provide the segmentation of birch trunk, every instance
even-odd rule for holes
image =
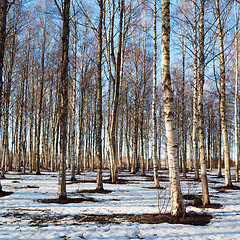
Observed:
[[[149,116],[147,117],[146,126],[145,141],[145,151],[146,167],[146,171],[149,171]]]
[[[140,128],[140,148],[141,166],[141,175],[145,176],[145,170],[144,151],[144,140],[143,142],[144,136],[144,128],[143,130],[144,124],[144,111],[145,97],[146,85],[147,81],[146,72],[146,41],[147,29],[145,21],[146,17],[146,12],[144,8],[143,17],[142,15],[143,27],[143,36],[142,34],[143,42],[143,48],[142,52],[143,56],[143,79],[143,85],[142,96],[140,106],[140,112],[141,110],[140,117],[140,124],[139,122]]]
[[[7,0],[3,0],[2,2],[1,0],[0,11],[0,17],[1,21],[0,28],[0,124],[1,126],[2,113],[3,115],[2,108],[2,100],[3,82],[3,69],[4,61],[5,47],[6,33],[7,15],[8,6],[8,2]],[[0,184],[0,191],[2,190],[1,183]],[[2,168],[2,173],[0,174],[3,174],[3,170]]]
[[[235,181],[238,182],[239,180],[239,168],[238,149],[238,117],[237,119],[238,113],[238,84],[239,66],[239,62],[238,64],[239,58],[238,39],[238,30],[239,12],[239,7],[238,3],[234,2],[235,14],[235,51],[236,56],[235,83],[235,114],[234,118],[235,124],[235,158],[236,174],[235,172],[236,177]]]
[[[218,144],[218,148],[217,146],[218,154],[218,178],[222,178],[222,165],[221,161],[222,155],[221,157],[222,147],[222,142],[221,119],[221,94],[219,88],[218,89],[217,78],[215,65],[215,61],[213,58],[213,69],[214,77],[216,85],[217,90],[219,95],[219,99],[218,106],[219,106],[218,111],[219,112],[218,117],[219,115],[218,122],[217,132]],[[213,50],[213,55],[215,54]]]
[[[204,78],[205,64],[204,43],[204,34],[205,36],[204,27],[204,16],[205,0],[201,0],[200,3],[200,33],[199,38],[200,52],[199,66],[200,68],[199,73],[199,77],[198,98],[198,117],[199,139],[199,151],[200,155],[201,175],[202,189],[203,205],[206,205],[210,203],[209,194],[207,175],[206,168],[205,148],[204,141],[204,126],[203,105],[203,94]]]
[[[51,133],[52,131],[51,146],[51,151],[50,162],[50,166],[51,172],[54,172],[55,168],[55,154],[56,156],[55,149],[55,142],[57,145],[56,137],[58,117],[57,115],[58,111],[58,100],[59,102],[58,95],[58,89],[57,91],[57,95],[55,99],[56,103],[55,104],[54,112],[52,114],[52,126]],[[51,86],[51,90],[52,92],[52,88]],[[53,82],[52,83],[53,85]],[[51,94],[52,96],[52,93]]]
[[[138,85],[137,74],[138,70],[137,69],[137,65],[136,61],[134,61],[135,63],[136,74],[135,79],[135,83],[134,96],[135,94],[134,101],[134,110],[133,108],[134,114],[133,118],[134,122],[133,126],[133,130],[132,143],[133,141],[132,147],[133,151],[132,152],[132,162],[131,173],[135,174],[137,171],[137,165],[138,147],[138,121],[139,117],[138,116]],[[135,60],[135,55],[134,58]]]
[[[9,135],[8,131],[9,123],[9,113],[10,95],[11,91],[12,79],[13,68],[15,57],[15,52],[16,48],[15,44],[16,36],[16,27],[14,27],[14,34],[11,46],[10,55],[9,65],[9,69],[7,75],[7,79],[5,83],[4,100],[4,109],[5,113],[4,118],[4,137],[3,135],[4,143],[4,158],[6,163],[5,168],[6,168],[8,164],[9,168],[10,170],[11,168],[9,153]],[[4,170],[7,171],[7,169]]]
[[[75,175],[75,168],[76,154],[75,131],[75,115],[76,95],[76,89],[77,69],[77,31],[76,14],[73,2],[73,0],[71,0],[72,5],[73,17],[74,38],[73,43],[74,47],[73,56],[73,70],[72,89],[72,93],[71,100],[70,109],[71,135],[71,151],[70,155],[71,159],[71,181],[75,181],[76,180]]]
[[[34,157],[33,140],[34,142],[33,134],[34,116],[34,108],[35,104],[34,103],[35,99],[34,82],[34,78],[32,75],[31,84],[31,99],[30,116],[29,139],[29,171],[32,172],[33,170],[33,161]]]
[[[176,135],[177,137],[176,127],[174,121],[174,110],[173,93],[171,84],[170,71],[170,0],[162,0],[162,34],[161,69],[162,85],[163,89],[164,111],[166,132],[167,146],[168,159],[169,171],[170,191],[171,203],[171,216],[183,216],[185,212],[181,190],[178,163],[177,154],[178,148],[176,142],[177,142]]]
[[[161,158],[162,141],[162,107],[160,106],[159,116],[158,125],[159,126],[158,133],[158,161],[160,171],[162,169]]]
[[[125,130],[125,134],[126,148],[127,158],[126,160],[127,170],[130,171],[130,148],[129,144],[130,146],[129,139],[129,120],[128,115],[129,117],[128,110],[128,105],[127,107],[128,102],[128,98],[127,91],[126,92],[125,102],[126,106],[126,115],[125,122],[126,120]],[[127,87],[126,88],[127,90]]]
[[[223,28],[221,20],[219,5],[219,0],[216,0],[215,3],[216,10],[217,24],[218,30],[219,48],[220,52],[219,56],[220,60],[220,109],[221,123],[223,140],[224,148],[225,171],[225,186],[232,186],[230,168],[229,144],[228,138],[228,134],[226,126],[226,116],[225,95],[225,60],[224,53],[223,32]]]
[[[158,168],[157,153],[157,139],[156,112],[156,108],[155,104],[156,100],[156,91],[157,71],[156,67],[157,55],[157,32],[156,23],[157,17],[156,0],[154,0],[154,44],[153,63],[153,90],[152,109],[152,134],[152,138],[153,162],[154,179],[154,183],[156,188],[159,188]],[[167,14],[165,13],[163,12],[163,14]],[[162,24],[166,24],[168,23],[164,23]],[[163,10],[165,9],[163,8],[162,8]],[[164,69],[161,70],[164,71]]]
[[[41,61],[41,72],[40,87],[39,106],[38,118],[37,137],[36,156],[36,174],[39,175],[40,173],[40,142],[41,134],[42,116],[42,111],[43,99],[44,81],[44,76],[45,68],[44,70],[45,64],[45,52],[46,34],[46,26],[44,23],[43,32],[42,44]]]
[[[218,131],[218,178],[222,178],[223,177],[222,174],[222,149],[221,151],[222,147],[222,137],[221,124],[220,109],[219,112],[219,116]],[[219,104],[220,106],[220,103]]]
[[[190,133],[189,148],[189,157],[188,168],[191,172],[193,168],[193,164],[192,151],[192,147],[193,149],[192,144],[193,146],[192,141],[193,143],[192,138],[192,134],[193,118],[193,106],[191,103],[191,112],[190,127]]]
[[[186,37],[185,30],[186,32],[185,22],[185,18],[184,21],[182,31],[182,85],[181,98],[182,102],[181,109],[181,121],[180,125],[181,143],[181,151],[182,165],[182,169],[183,177],[187,178],[186,173],[186,161],[185,142],[185,120],[186,122],[185,115],[185,110],[186,112],[185,105],[185,68],[186,44]],[[185,4],[184,7],[185,8]],[[185,9],[183,10],[185,11]]]
[[[83,153],[82,155],[83,145],[83,118],[84,104],[84,100],[85,96],[84,91],[81,86],[81,99],[79,107],[79,123],[78,121],[79,128],[78,145],[78,151],[77,168],[77,174],[81,174],[79,173],[81,172],[83,167],[82,166],[82,159]]]
[[[21,172],[21,162],[23,150],[23,117],[24,101],[25,83],[25,75],[23,72],[23,76],[21,78],[21,85],[20,100],[21,98],[20,105],[20,117],[19,115],[20,121],[19,127],[18,144],[18,154],[17,171],[20,172]]]
[[[70,0],[64,0],[63,5],[63,9],[62,18],[63,22],[62,39],[62,61],[61,66],[60,89],[60,101],[61,105],[60,118],[60,166],[59,177],[58,188],[57,199],[67,199],[66,186],[66,161],[67,139],[67,131],[68,109],[68,66],[69,58],[68,60],[69,42],[69,18],[70,4]]]
[[[2,100],[3,82],[3,71],[4,59],[5,49],[6,31],[7,19],[8,5],[8,1],[6,0],[2,0],[0,4],[0,17],[1,21],[0,28],[0,122],[1,124],[2,110]]]
[[[123,119],[123,110],[121,110],[120,128],[119,135],[119,167],[122,171],[123,167],[123,124],[124,126]]]
[[[26,102],[28,98],[28,72],[29,58],[29,54],[28,56],[26,70],[25,74],[26,73],[25,77],[26,79],[24,99],[24,114],[23,131],[23,141],[22,145],[23,157],[23,173],[27,172],[26,171],[27,159],[27,104]]]
[[[102,34],[103,16],[104,12],[103,11],[103,0],[99,0],[98,5],[99,3],[99,19],[98,36],[98,40],[97,38],[98,44],[98,62],[97,66],[98,70],[97,85],[97,129],[96,138],[97,158],[97,184],[96,189],[98,190],[102,190],[103,188],[102,173],[102,125],[103,121],[102,116]]]
[[[197,67],[198,62],[197,43],[197,5],[196,0],[193,0],[193,12],[194,18],[193,37],[194,51],[193,76],[193,127],[192,131],[193,145],[193,162],[195,175],[195,179],[198,180],[199,180],[199,168],[198,153],[198,149],[197,130],[197,80],[198,82],[197,75],[197,71],[198,65]]]
[[[117,155],[117,137],[116,139],[117,133],[117,116],[119,101],[120,76],[121,64],[122,45],[123,23],[123,14],[125,7],[125,0],[121,0],[120,2],[119,0],[119,27],[118,46],[116,61],[114,56],[113,60],[115,67],[115,72],[114,87],[112,107],[112,116],[111,120],[110,137],[110,141],[111,155],[113,167],[111,172],[112,176],[111,177],[112,183],[116,183],[118,178],[117,175],[118,153]],[[114,53],[114,49],[113,40],[111,41],[112,51],[112,57]],[[113,37],[113,32],[112,34],[112,39]]]

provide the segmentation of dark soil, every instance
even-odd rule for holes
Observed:
[[[212,178],[214,178],[221,179],[225,177],[222,175],[220,176],[212,176]]]
[[[182,176],[181,181],[197,182],[198,182],[202,181],[200,179],[192,178],[193,177],[183,178]]]
[[[183,195],[183,199],[188,200],[194,200],[196,198],[201,198],[201,195],[187,194],[185,195]]]
[[[205,205],[195,206],[202,209],[210,208],[215,209],[219,209],[223,208],[223,205],[219,204],[206,204],[208,205]]]
[[[132,180],[128,180],[120,178],[119,178],[116,183],[111,183],[113,182],[109,179],[110,180],[103,180],[103,183],[114,184],[125,184],[132,183]]]
[[[3,191],[1,189],[0,193],[0,197],[3,197],[8,196],[12,194],[13,194],[13,192],[9,192]]]
[[[225,190],[223,191],[228,190],[240,190],[240,187],[239,186],[235,186],[234,185],[230,186],[224,186],[212,187],[213,189],[220,190]]]
[[[14,180],[12,180],[11,183],[20,183],[20,181]]]
[[[40,187],[36,186],[26,185],[28,186],[22,187],[13,187],[16,189],[36,189]]]
[[[209,183],[217,184],[221,184],[221,182],[212,180],[209,180]]]
[[[76,192],[79,193],[95,193],[108,194],[112,192],[111,190],[103,190],[105,189],[101,190],[93,189],[95,190],[80,190]]]
[[[42,216],[39,215],[31,216],[30,221],[31,226],[36,227],[46,227],[52,223],[57,225],[64,220],[68,221],[69,220],[73,220],[76,222],[72,225],[78,225],[84,223],[93,222],[99,224],[120,224],[123,222],[128,222],[142,224],[159,224],[163,223],[176,224],[181,224],[199,226],[205,226],[210,223],[211,219],[212,219],[212,215],[204,213],[205,214],[200,214],[193,212],[189,212],[183,217],[174,217],[169,214],[145,214],[141,215],[125,214],[100,215],[91,215],[77,216],[79,215],[73,216],[68,215],[52,216],[48,215]]]
[[[219,209],[223,207],[221,204],[214,204],[202,205],[202,201],[201,204],[196,204],[195,200],[201,199],[202,197],[201,195],[187,194],[182,196],[184,197],[183,198],[186,200],[192,200],[194,201],[185,205],[189,206],[193,206],[203,209],[208,208]]]
[[[90,197],[83,197],[81,198],[74,198],[58,199],[49,199],[39,200],[39,202],[44,203],[54,203],[61,204],[76,203],[89,202],[97,202],[99,201],[95,199]]]
[[[169,182],[169,177],[165,176],[161,176],[161,174],[159,174],[159,182]],[[145,175],[146,179],[145,181],[149,181],[154,182],[154,177],[149,175]]]
[[[208,214],[198,214],[193,212],[189,212],[191,213],[187,213],[184,217],[172,217],[169,213],[167,214],[146,214],[140,215],[124,214],[102,215],[96,215],[78,216],[74,216],[74,220],[78,222],[94,222],[100,224],[107,224],[112,223],[119,224],[124,221],[135,223],[144,224],[158,224],[162,223],[177,224],[183,224],[199,226],[204,226],[210,223],[212,216]]]
[[[74,181],[67,181],[66,184],[68,185],[69,184],[82,183],[96,183],[96,180],[78,180]]]
[[[146,189],[160,189],[165,190],[167,188],[163,187],[159,186],[161,187],[143,187]]]

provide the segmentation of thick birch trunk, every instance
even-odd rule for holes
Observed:
[[[66,187],[66,161],[67,139],[67,131],[68,109],[68,66],[69,58],[68,60],[69,40],[69,16],[70,4],[70,0],[64,0],[63,5],[63,12],[62,17],[63,22],[62,43],[62,64],[61,68],[60,87],[60,99],[61,103],[60,122],[60,168],[59,177],[58,188],[57,199],[63,199],[67,198]]]
[[[113,99],[112,106],[113,104],[112,111],[111,125],[110,132],[110,143],[111,155],[112,163],[113,167],[111,172],[112,176],[111,178],[112,182],[112,183],[116,183],[118,178],[117,175],[118,156],[117,151],[117,117],[119,101],[120,76],[121,64],[122,57],[121,56],[122,52],[122,48],[123,20],[123,14],[125,7],[125,0],[121,0],[120,2],[119,0],[119,28],[118,45],[117,56],[115,60],[114,53],[114,48],[113,39],[111,40],[112,54],[113,61],[115,66],[115,73],[114,86]],[[113,32],[112,32],[111,36],[113,37]],[[113,17],[114,19],[114,15],[113,13]],[[112,30],[113,31],[113,27]]]
[[[185,211],[181,190],[178,164],[177,153],[178,148],[176,142],[177,142],[176,135],[177,137],[176,127],[174,121],[174,110],[173,93],[171,84],[170,71],[170,0],[162,0],[162,40],[161,63],[161,72],[163,92],[165,122],[167,143],[168,162],[169,166],[170,195],[171,199],[171,216],[180,216],[184,215]]]

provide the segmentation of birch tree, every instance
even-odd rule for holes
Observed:
[[[236,57],[235,76],[235,114],[234,118],[235,124],[235,155],[236,177],[236,182],[240,181],[239,180],[239,163],[238,142],[238,86],[239,68],[239,62],[238,64],[239,58],[239,51],[238,46],[239,48],[238,39],[238,31],[239,13],[239,5],[235,0],[234,4],[235,14],[235,51]]]
[[[109,28],[109,33],[107,34],[106,26],[106,22],[104,19],[103,29],[105,42],[106,48],[105,46],[107,66],[109,75],[109,79],[112,83],[113,92],[112,99],[112,108],[110,111],[110,101],[108,107],[109,114],[107,130],[109,143],[110,155],[110,162],[111,182],[116,183],[118,178],[117,174],[118,160],[118,155],[117,151],[118,147],[117,134],[118,130],[117,125],[118,127],[118,111],[120,96],[120,82],[121,74],[120,76],[122,61],[122,49],[123,43],[122,45],[123,37],[123,17],[125,9],[125,0],[118,1],[119,18],[118,29],[118,34],[115,35],[119,37],[118,38],[117,46],[115,46],[114,41],[115,32],[114,34],[115,20],[115,11],[116,13],[115,4],[115,0],[108,1],[109,6],[108,7],[109,11],[108,13],[110,25]],[[114,75],[112,72],[112,64],[114,69]],[[110,2],[112,3],[110,7]],[[115,52],[115,48],[117,49]]]
[[[205,137],[204,128],[203,106],[203,97],[204,75],[205,62],[204,47],[204,34],[205,36],[204,27],[204,16],[205,0],[201,0],[200,3],[200,28],[199,45],[200,49],[199,64],[199,76],[198,97],[198,115],[199,143],[200,159],[201,171],[202,192],[203,200],[203,205],[206,205],[210,203],[209,196],[208,184],[206,168],[205,150],[204,135]]]
[[[179,170],[178,164],[177,153],[178,149],[177,142],[177,132],[174,120],[174,112],[173,93],[171,84],[170,69],[170,0],[162,0],[162,35],[161,58],[161,72],[163,93],[164,109],[165,126],[166,130],[167,150],[169,170],[170,191],[171,203],[171,216],[180,216],[184,215],[185,211],[181,190]]]
[[[74,31],[73,42],[73,68],[73,75],[71,92],[72,92],[71,98],[70,111],[70,127],[71,133],[70,131],[71,137],[71,145],[70,143],[71,151],[70,155],[71,159],[71,181],[75,181],[76,180],[75,175],[75,161],[76,157],[75,136],[75,120],[76,92],[77,71],[77,29],[76,14],[73,2],[73,0],[71,0],[73,13],[73,27]]]
[[[3,158],[5,161],[5,172],[7,169],[7,164],[10,171],[11,169],[12,171],[12,164],[10,163],[9,144],[9,125],[10,99],[12,82],[13,78],[12,76],[13,74],[16,51],[17,45],[16,47],[17,29],[17,21],[19,17],[19,9],[13,9],[13,14],[11,23],[12,35],[9,40],[7,45],[8,45],[7,53],[8,55],[7,60],[6,58],[5,63],[8,62],[8,69],[6,74],[7,76],[5,81],[4,82],[4,91],[3,96],[4,104],[4,108],[3,139]],[[3,174],[3,169],[1,169],[1,174]]]
[[[152,140],[153,144],[152,149],[153,147],[153,161],[154,179],[154,183],[156,188],[160,187],[159,186],[158,171],[157,150],[157,134],[156,115],[156,109],[155,105],[156,99],[156,89],[157,73],[156,69],[157,53],[157,34],[156,23],[157,15],[156,0],[154,0],[154,45],[153,64],[153,90],[152,109]],[[166,69],[162,69],[162,71],[166,71]]]
[[[7,13],[8,5],[8,1],[6,0],[2,0],[0,3],[0,20],[1,18],[0,25],[0,123],[1,125],[2,111],[2,99],[3,81],[3,69],[5,49],[6,31]],[[0,192],[2,187],[0,182]]]
[[[44,88],[45,70],[45,61],[46,35],[46,6],[47,2],[45,0],[45,15],[43,21],[43,30],[42,41],[41,60],[41,67],[40,86],[39,107],[38,118],[37,137],[36,156],[36,173],[37,175],[40,174],[40,145],[41,129],[42,123],[43,105],[43,94]]]
[[[226,82],[225,75],[225,64],[224,45],[224,41],[223,36],[224,38],[223,29],[223,25],[222,25],[220,9],[219,4],[219,0],[215,0],[215,5],[217,22],[218,34],[219,45],[219,49],[220,53],[219,52],[220,64],[220,110],[221,124],[223,140],[224,151],[225,171],[225,186],[232,186],[230,168],[230,160],[229,145],[227,128],[226,123],[226,109],[225,102],[226,104],[225,95],[225,80]]]
[[[97,150],[97,185],[96,189],[98,190],[102,190],[103,188],[102,175],[102,33],[103,15],[104,11],[103,6],[103,0],[99,0],[98,2],[99,6],[99,17],[98,36],[97,40],[98,44],[98,61],[97,66],[98,70],[97,85],[97,134],[96,138]]]
[[[193,30],[193,45],[194,51],[193,70],[193,125],[192,129],[193,145],[193,159],[194,165],[195,179],[199,180],[199,173],[198,154],[198,150],[197,131],[197,83],[198,79],[197,75],[198,63],[198,59],[197,40],[197,5],[196,0],[193,0],[192,5],[193,3],[193,15],[194,19]]]
[[[63,4],[62,17],[63,24],[62,33],[62,58],[61,65],[60,88],[60,107],[61,105],[60,116],[60,166],[59,177],[58,188],[57,199],[67,199],[66,186],[66,161],[67,139],[67,131],[68,109],[68,64],[69,60],[68,56],[69,46],[69,20],[70,4],[70,0],[64,0]],[[56,0],[55,1],[58,7]]]

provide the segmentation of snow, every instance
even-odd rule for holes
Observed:
[[[45,172],[41,175],[29,174],[25,175],[14,172],[10,172],[6,174],[6,179],[1,180],[2,186],[4,191],[14,191],[12,195],[0,198],[0,239],[94,239],[111,239],[115,240],[136,239],[240,239],[240,190],[228,190],[224,193],[220,193],[211,187],[224,186],[224,179],[215,178],[217,174],[215,170],[208,172],[209,186],[211,198],[211,203],[219,203],[223,205],[223,208],[217,209],[200,209],[191,206],[187,207],[187,211],[203,212],[207,212],[213,215],[213,218],[208,226],[196,226],[177,224],[144,224],[132,223],[124,221],[120,224],[79,223],[72,218],[76,215],[99,214],[133,214],[158,213],[160,208],[162,213],[170,211],[168,192],[169,186],[167,181],[160,182],[161,186],[166,188],[166,190],[158,190],[148,188],[154,186],[154,182],[146,181],[146,177],[140,176],[135,176],[125,172],[120,172],[120,178],[129,180],[130,182],[126,184],[104,184],[104,189],[113,191],[107,194],[89,193],[80,194],[75,191],[95,189],[96,183],[83,183],[67,184],[68,197],[74,197],[87,196],[99,200],[98,202],[87,202],[67,204],[44,204],[37,200],[56,198],[58,179],[58,174]],[[188,173],[188,180],[182,179],[181,183],[183,194],[201,194],[201,183],[188,181],[190,177],[193,177],[193,173]],[[96,180],[96,172],[86,172],[76,177],[81,180]],[[40,224],[36,224],[35,217],[43,217],[51,220]],[[159,171],[160,176],[167,176],[167,171]],[[108,179],[109,174],[106,170],[103,174],[104,179]],[[69,172],[66,179],[70,179]],[[239,183],[233,184],[240,187]],[[152,175],[149,171],[146,175]],[[61,216],[61,220],[56,218]]]

